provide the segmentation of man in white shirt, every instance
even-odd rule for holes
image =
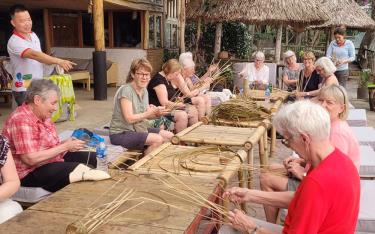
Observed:
[[[14,28],[13,34],[8,41],[7,49],[10,57],[10,63],[12,70],[13,81],[12,90],[13,95],[17,104],[20,105],[24,102],[25,96],[25,92],[30,83],[34,79],[43,79],[43,64],[47,64],[49,65],[54,64],[58,65],[68,72],[75,64],[69,61],[50,56],[42,52],[39,39],[36,34],[32,30],[32,21],[28,10],[22,5],[15,5],[10,8],[11,23]]]

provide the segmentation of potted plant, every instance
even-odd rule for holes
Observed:
[[[370,80],[371,74],[371,70],[369,69],[363,69],[360,74],[357,91],[357,99],[368,99],[368,88],[367,86]]]

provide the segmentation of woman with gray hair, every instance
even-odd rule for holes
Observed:
[[[298,190],[292,196],[290,192],[268,192],[236,187],[228,189],[223,196],[235,203],[253,202],[258,203],[262,201],[274,206],[288,208],[288,214],[286,218],[284,227],[251,218],[238,210],[230,211],[228,217],[231,226],[224,226],[218,233],[237,233],[241,232],[254,233],[351,233],[355,231],[359,211],[360,185],[358,172],[351,160],[344,154],[330,143],[330,117],[326,110],[319,105],[306,100],[286,105],[275,115],[273,123],[276,128],[283,136],[287,145],[312,166],[304,177]]]
[[[255,88],[258,89],[265,89],[269,82],[269,67],[264,64],[265,58],[264,52],[258,51],[253,54],[254,62],[255,63],[248,63],[244,68],[239,74],[241,78],[247,79],[249,80],[249,84]]]
[[[337,85],[339,85],[339,83],[335,75],[336,67],[331,60],[327,57],[320,57],[315,63],[315,69],[317,72],[322,78],[323,79],[321,83],[320,84],[320,88],[334,84]]]
[[[98,180],[110,178],[106,172],[90,169],[96,167],[96,157],[95,153],[79,152],[84,146],[86,142],[72,138],[60,142],[55,126],[50,118],[57,109],[59,92],[59,88],[50,80],[33,80],[26,92],[26,99],[24,104],[20,106],[9,116],[4,125],[2,133],[9,141],[10,148],[14,158],[18,175],[21,180],[21,186],[28,187],[41,187],[47,191],[54,192],[73,182],[85,180]]]
[[[283,83],[287,86],[287,90],[289,91],[293,91],[296,89],[299,77],[300,71],[301,73],[302,67],[297,63],[297,59],[296,56],[294,52],[290,50],[288,50],[283,54],[284,60],[285,68],[283,69],[282,76]]]

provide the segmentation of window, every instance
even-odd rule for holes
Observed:
[[[113,20],[114,42],[114,47],[132,47],[141,48],[141,20],[140,13],[136,11],[130,11],[128,12],[113,12]]]
[[[159,14],[150,14],[149,19],[149,48],[161,48],[162,46],[162,41],[161,37],[162,29],[162,16]]]
[[[166,15],[165,36],[165,47],[168,48],[177,48],[178,46],[178,4],[177,0],[167,0],[166,9]]]
[[[82,34],[83,42],[83,47],[94,47],[95,42],[94,41],[94,27],[93,18],[92,14],[86,13],[82,13],[82,30],[83,36]],[[106,12],[104,15],[105,40],[105,46],[108,47],[109,45],[109,40],[108,21],[108,15]]]
[[[73,47],[77,47],[79,46],[78,37],[78,14],[66,13],[53,13],[52,15],[53,29],[53,38],[54,42],[53,45],[56,46]]]

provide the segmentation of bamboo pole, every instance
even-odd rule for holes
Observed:
[[[281,56],[282,37],[282,33],[283,27],[282,25],[279,25],[277,31],[276,41],[275,56],[275,63],[278,64],[279,64]]]
[[[95,47],[95,51],[104,51],[105,49],[104,27],[104,15],[103,0],[93,0],[93,8],[94,28],[94,33]]]
[[[218,23],[216,24],[215,37],[214,54],[215,58],[217,58],[219,53],[221,49],[221,45],[222,31],[222,23]]]
[[[249,149],[251,150],[248,150],[248,164],[253,165],[254,165],[254,158],[253,149]],[[248,172],[248,188],[251,189],[252,187],[253,172],[249,167]]]
[[[204,123],[202,122],[197,122],[197,123],[189,127],[178,133],[174,136],[173,136],[171,140],[172,144],[175,144],[176,145],[180,143],[181,139],[181,137],[185,135],[193,130],[197,128]]]
[[[162,151],[168,147],[172,145],[170,144],[172,143],[169,142],[165,143],[154,150],[138,161],[130,167],[127,169],[131,170],[135,170],[137,169],[145,163],[154,157]]]

